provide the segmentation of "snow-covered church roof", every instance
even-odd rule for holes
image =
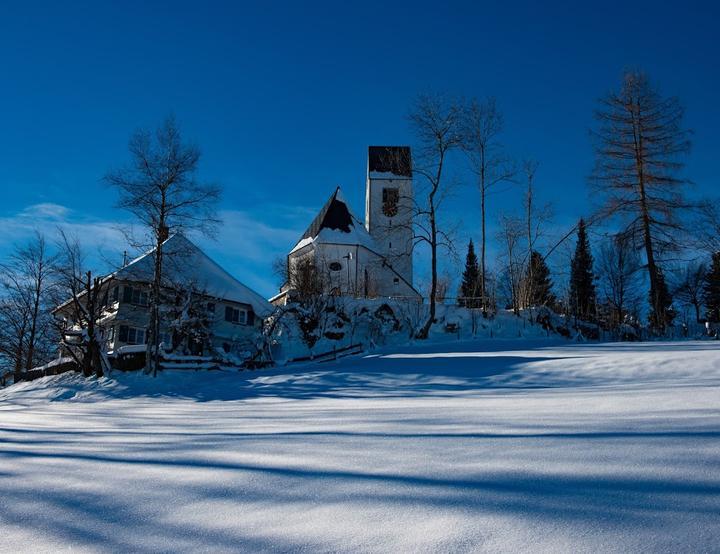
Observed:
[[[310,244],[327,244],[360,245],[374,251],[376,247],[374,240],[367,231],[361,221],[353,215],[342,195],[339,186],[334,192],[307,229],[290,253],[295,252]]]
[[[255,313],[262,316],[271,313],[273,308],[261,295],[240,282],[232,276],[183,235],[175,234],[163,243],[164,260],[163,275],[168,285],[186,284],[194,286],[205,294],[217,298],[250,305]],[[131,281],[147,282],[152,280],[155,248],[132,261],[108,277]]]

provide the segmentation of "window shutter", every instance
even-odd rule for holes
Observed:
[[[127,303],[131,303],[132,301],[132,288],[128,286],[124,286],[123,289],[123,302]]]
[[[230,306],[226,306],[225,309],[225,320],[229,322],[233,322],[233,310]]]
[[[254,313],[251,308],[246,312],[247,316],[247,325],[254,325],[255,314]]]
[[[124,325],[121,325],[119,329],[119,341],[122,342],[127,342],[128,336],[128,327]]]

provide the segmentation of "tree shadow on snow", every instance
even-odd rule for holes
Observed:
[[[67,401],[87,401],[144,397],[157,398],[161,397],[190,399],[202,402],[239,400],[263,397],[274,397],[292,399],[392,397],[402,398],[426,396],[469,395],[489,388],[530,389],[578,385],[577,381],[554,379],[552,383],[526,380],[522,368],[535,363],[570,359],[566,357],[496,355],[485,357],[455,352],[445,354],[436,352],[429,356],[406,358],[402,353],[385,356],[372,356],[269,370],[233,372],[229,371],[166,371],[155,378],[140,374],[114,375],[112,379],[99,382],[88,380],[55,380],[47,383],[49,400],[58,402]],[[32,391],[35,395],[43,388],[39,382]],[[19,391],[12,400],[20,400],[23,392]]]

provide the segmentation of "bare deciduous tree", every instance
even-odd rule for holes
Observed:
[[[425,180],[426,192],[422,202],[417,203],[413,227],[413,247],[421,243],[427,244],[431,254],[431,280],[428,317],[425,323],[417,332],[417,338],[426,339],[436,316],[436,300],[438,284],[438,251],[442,246],[452,250],[452,243],[447,232],[440,228],[438,213],[444,195],[447,191],[446,165],[448,160],[448,154],[462,145],[461,125],[462,121],[462,108],[459,103],[440,96],[419,96],[409,116],[410,121],[419,143],[413,171]]]
[[[64,296],[71,298],[57,310],[59,315],[64,308],[70,317],[62,319],[58,318],[57,323],[63,351],[71,356],[86,377],[94,375],[100,377],[109,372],[109,364],[106,356],[100,321],[104,315],[106,288],[101,277],[95,276],[85,266],[85,258],[78,241],[70,238],[65,232],[60,231],[59,247],[60,252],[56,268],[59,279],[59,286]]]
[[[504,287],[514,313],[518,316],[521,305],[521,285],[524,272],[524,264],[520,244],[524,233],[522,221],[517,217],[506,215],[500,215],[499,228],[497,235],[497,240],[502,246],[503,253],[501,257],[504,261],[503,278],[500,285]]]
[[[701,311],[704,301],[704,291],[707,268],[704,263],[690,262],[675,272],[675,279],[673,293],[677,299],[694,308],[696,324],[701,322]]]
[[[535,178],[538,166],[538,161],[528,159],[523,162],[521,170],[526,183],[525,198],[524,229],[526,244],[526,251],[522,265],[527,269],[525,278],[522,283],[521,307],[532,307],[535,294],[533,289],[535,281],[533,273],[535,268],[530,262],[533,255],[537,250],[537,244],[543,233],[544,226],[549,222],[552,212],[551,206],[547,203],[539,209],[536,203],[535,192]],[[543,256],[541,261],[545,262],[546,256]]]
[[[601,245],[597,262],[598,271],[605,302],[612,308],[611,326],[616,327],[623,323],[628,307],[638,299],[637,291],[641,262],[631,238],[625,234],[618,234],[609,239]]]
[[[0,307],[0,355],[11,361],[16,378],[21,369],[28,370],[48,360],[54,345],[52,319],[50,311],[50,297],[54,284],[54,256],[50,254],[43,234],[38,233],[25,245],[18,247],[9,257],[6,263],[0,265],[0,284],[1,288]]]
[[[683,187],[688,181],[678,176],[683,166],[681,158],[690,149],[689,132],[682,127],[683,110],[677,98],[663,98],[644,74],[634,71],[625,74],[621,89],[604,97],[596,114],[599,126],[593,134],[596,144],[596,165],[592,180],[599,191],[607,195],[602,211],[607,216],[622,216],[626,222],[630,236],[639,237],[645,252],[650,288],[651,325],[661,332],[672,320],[671,303],[658,258],[659,251],[674,249],[681,226],[676,216],[678,211],[689,206],[682,198]]]
[[[504,154],[502,145],[498,142],[503,126],[503,119],[493,97],[481,102],[473,100],[465,110],[463,121],[463,148],[467,154],[470,161],[470,165],[477,178],[477,185],[480,193],[481,223],[480,288],[481,305],[483,314],[487,314],[487,277],[486,254],[487,243],[486,236],[486,207],[488,195],[500,184],[512,182],[517,170]]]
[[[106,181],[120,193],[119,206],[131,212],[150,233],[154,249],[154,267],[150,298],[150,320],[148,331],[146,371],[156,374],[159,363],[159,348],[161,316],[160,303],[163,280],[163,244],[173,233],[193,231],[211,235],[219,223],[215,210],[220,197],[220,188],[216,185],[199,182],[196,175],[201,152],[197,146],[184,142],[174,118],[170,117],[154,133],[139,131],[134,134],[129,143],[131,161],[125,168],[111,172],[106,177]]]
[[[720,199],[703,201],[699,207],[699,217],[694,225],[693,233],[698,247],[712,255],[713,254],[720,251]]]

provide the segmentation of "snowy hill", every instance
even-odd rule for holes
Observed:
[[[383,349],[363,357],[256,372],[166,372],[156,380],[135,373],[95,381],[64,374],[0,390],[0,526],[3,551],[185,551],[542,552],[715,551],[720,530],[720,412],[720,345],[713,342],[609,344],[580,344],[540,339],[460,341]]]

